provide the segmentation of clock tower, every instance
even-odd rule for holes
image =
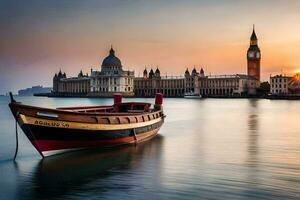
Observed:
[[[260,65],[261,55],[260,50],[258,46],[257,37],[256,35],[254,25],[253,27],[253,31],[250,40],[250,47],[248,48],[247,55],[247,69],[248,75],[254,77],[258,80],[260,81]]]

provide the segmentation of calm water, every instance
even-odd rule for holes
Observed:
[[[84,151],[48,158],[43,161],[24,135],[20,129],[20,151],[16,162],[11,161],[15,147],[14,120],[7,106],[8,97],[0,97],[0,199],[39,199],[46,197],[53,199],[82,199],[88,197],[92,199],[240,199],[300,199],[300,101],[279,101],[236,99],[207,99],[203,100],[181,99],[165,99],[164,107],[167,117],[158,137],[148,142],[142,144],[111,150]],[[21,101],[33,105],[52,107],[82,105],[112,104],[112,99],[72,99],[33,97],[16,97]],[[152,102],[154,99],[137,99],[137,101],[145,101]]]

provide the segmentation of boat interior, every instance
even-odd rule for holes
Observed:
[[[134,102],[128,102],[124,103],[119,103],[115,104],[112,106],[95,106],[75,107],[62,107],[56,109],[67,111],[70,111],[84,113],[141,113],[150,112],[150,108],[151,104],[150,103]]]

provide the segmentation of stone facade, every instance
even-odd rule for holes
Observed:
[[[101,71],[91,71],[91,77],[90,91],[89,96],[111,96],[115,93],[122,93],[123,96],[133,96],[134,94],[133,90],[134,78],[134,71],[123,71],[122,66],[120,59],[115,56],[115,51],[111,48],[109,55],[102,61]]]
[[[77,77],[73,77],[67,78],[66,73],[61,73],[61,69],[57,75],[56,73],[53,79],[53,89],[52,93],[57,95],[70,96],[74,95],[76,96],[85,95],[89,93],[90,91],[90,79],[88,75],[83,75],[82,71],[81,70]]]
[[[135,78],[134,81],[134,91],[136,96],[141,97],[153,97],[156,92],[161,92],[167,97],[182,97],[186,94],[187,95],[201,95],[205,97],[220,96],[239,96],[256,95],[256,89],[259,87],[260,83],[257,79],[251,76],[239,74],[233,75],[205,76],[204,71],[201,67],[200,73],[194,68],[190,74],[188,68],[185,72],[184,76],[172,77],[161,77],[158,68],[155,72],[151,69],[148,75],[146,68],[144,71],[143,77]]]
[[[115,52],[111,47],[109,54],[103,61],[101,67],[101,71],[95,71],[91,70],[91,74],[89,77],[88,74],[84,75],[81,70],[77,77],[73,77],[67,78],[66,74],[61,72],[61,70],[54,76],[53,81],[53,89],[52,94],[55,96],[111,96],[115,93],[122,93],[123,96],[133,96],[134,72],[132,71],[123,71],[122,66],[120,59],[115,56]]]
[[[188,95],[199,95],[200,93],[200,84],[201,84],[200,80],[205,77],[203,68],[202,67],[199,74],[194,66],[194,68],[190,74],[188,67],[186,70],[184,75],[185,79],[185,94]]]
[[[300,74],[298,73],[297,73],[293,76],[288,76],[280,74],[280,75],[271,76],[270,79],[270,93],[273,95],[299,95],[300,93]]]
[[[200,91],[199,93],[203,96],[241,96],[256,95],[256,89],[259,87],[260,83],[257,79],[251,76],[239,74],[234,74],[236,75],[225,75],[213,76],[209,76],[202,78],[199,79],[200,84]]]
[[[146,68],[143,73],[143,77],[136,77],[134,80],[134,90],[135,96],[142,97],[152,97],[158,92],[162,93],[166,97],[182,97],[184,96],[185,86],[185,81],[184,77],[178,76],[171,76],[169,77],[165,76],[161,76],[160,73],[159,69],[157,68],[154,73],[153,69],[150,70],[149,75]]]
[[[288,94],[289,92],[289,83],[292,79],[292,77],[283,75],[275,75],[270,77],[270,90],[271,94],[276,94],[274,95],[283,94]]]

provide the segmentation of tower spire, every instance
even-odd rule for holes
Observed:
[[[115,54],[115,52],[111,43],[110,55],[114,56]]]
[[[256,43],[257,44],[257,43],[256,40],[257,42],[257,37],[255,31],[255,24],[253,24],[253,29],[250,40]]]

